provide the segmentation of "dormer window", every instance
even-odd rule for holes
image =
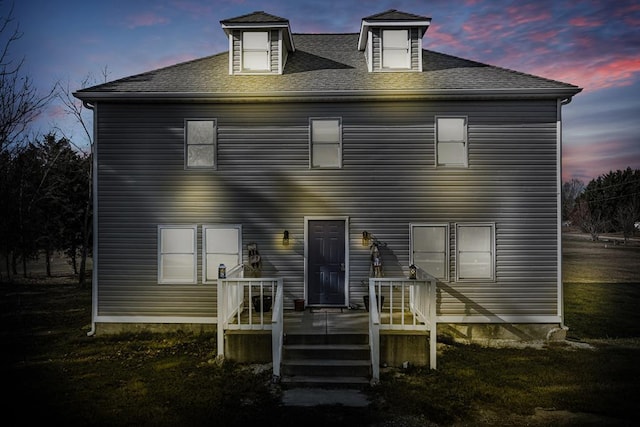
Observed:
[[[265,31],[244,31],[242,34],[242,71],[269,71],[270,67],[269,54],[269,33]]]
[[[406,69],[410,68],[410,49],[409,32],[405,29],[397,30],[382,30],[382,67],[392,69]]]
[[[259,11],[245,15],[221,21],[222,27],[229,39],[229,74],[233,75],[252,74],[283,74],[285,66],[289,53],[295,51],[289,21],[285,19]]]
[[[422,39],[430,24],[432,18],[401,12],[393,9],[382,13],[363,18],[358,43],[358,50],[363,51],[369,72],[422,72]]]

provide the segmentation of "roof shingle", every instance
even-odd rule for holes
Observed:
[[[497,95],[508,93],[530,94],[538,92],[548,97],[572,96],[582,90],[573,85],[460,58],[428,50],[423,50],[423,72],[368,72],[364,54],[357,50],[358,34],[292,34],[297,50],[289,55],[282,75],[228,75],[228,52],[201,58],[114,81],[78,91],[75,95],[84,100],[125,97],[163,97],[194,96],[214,98],[261,96],[324,96],[333,94],[359,96],[373,96],[377,94],[414,94],[424,96],[470,96],[474,94]]]

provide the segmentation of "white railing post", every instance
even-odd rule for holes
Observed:
[[[283,344],[284,338],[283,303],[284,296],[283,287],[283,281],[281,278],[276,281],[275,298],[273,303],[272,326],[272,348],[273,370],[273,381],[278,382],[281,374],[280,374]]]
[[[375,279],[370,278],[369,283],[369,335],[371,359],[372,371],[372,383],[378,383],[380,380],[380,339],[379,335],[380,325],[380,319],[376,295],[375,283]],[[378,282],[378,289],[380,289],[380,285]]]
[[[432,279],[428,281],[429,314],[430,340],[430,369],[436,370],[437,366],[436,360],[437,346],[437,327],[436,304],[436,281]]]
[[[223,286],[222,280],[218,278],[217,285],[217,320],[218,318],[217,326],[217,354],[220,358],[224,356],[224,332],[225,326],[223,322],[226,322],[226,296],[224,290],[225,286]]]

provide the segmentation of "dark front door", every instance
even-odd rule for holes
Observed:
[[[308,291],[308,305],[345,305],[345,222],[341,220],[310,220],[308,224]]]

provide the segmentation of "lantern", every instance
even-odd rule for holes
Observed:
[[[413,280],[415,280],[417,277],[417,267],[413,264],[409,266],[409,278]]]

